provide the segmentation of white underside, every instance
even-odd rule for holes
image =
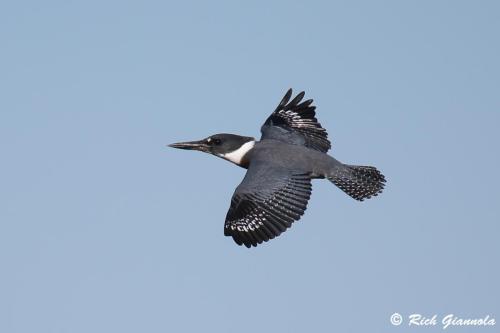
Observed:
[[[241,146],[241,147],[234,151],[226,154],[222,154],[219,156],[231,162],[239,165],[246,154],[249,151],[254,147],[255,143],[255,141],[249,141]]]

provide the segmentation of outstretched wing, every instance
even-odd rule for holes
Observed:
[[[315,118],[315,106],[311,105],[314,100],[311,99],[301,102],[305,94],[303,91],[290,101],[292,94],[292,89],[289,89],[273,113],[268,118],[261,128],[262,135],[261,140],[268,139],[273,139],[283,141],[288,143],[302,145],[326,153],[331,147],[327,132]]]
[[[291,227],[292,223],[300,219],[306,209],[312,191],[311,179],[308,174],[290,172],[282,168],[271,168],[261,163],[251,164],[242,182],[234,192],[229,210],[227,214],[224,229],[224,235],[231,236],[238,245],[244,245],[249,248],[276,237]]]

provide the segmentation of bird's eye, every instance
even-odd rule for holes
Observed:
[[[221,144],[221,140],[218,138],[209,138],[207,141],[208,144],[212,146],[219,145]]]

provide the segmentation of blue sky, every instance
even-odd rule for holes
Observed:
[[[500,60],[498,3],[493,1],[276,2],[50,1],[7,2],[0,4],[0,148],[2,153],[0,199],[0,332],[308,332],[404,332],[404,327],[392,327],[388,319],[393,312],[483,317],[488,314],[500,321],[499,220],[499,186]],[[233,190],[244,176],[244,170],[208,155],[165,148],[169,142],[199,139],[220,131],[259,137],[260,126],[290,86],[316,100],[317,115],[333,142],[332,155],[345,163],[376,165],[389,179],[383,195],[363,203],[355,202],[326,180],[313,182],[313,195],[304,217],[276,240],[249,251],[223,236],[223,224]],[[492,331],[492,328],[453,328],[453,332]],[[425,332],[442,331],[440,327],[425,328]]]

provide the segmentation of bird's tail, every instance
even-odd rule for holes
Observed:
[[[351,197],[357,200],[362,201],[378,195],[384,188],[386,181],[384,175],[379,172],[375,167],[367,166],[358,166],[341,164],[343,165],[337,167],[326,177],[332,182]]]

